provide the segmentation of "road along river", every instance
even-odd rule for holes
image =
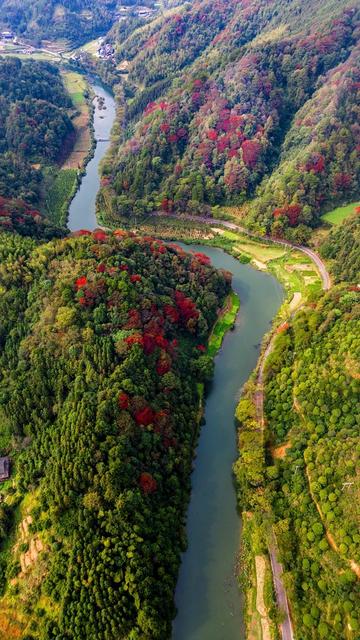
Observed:
[[[226,334],[222,348],[216,358],[214,380],[206,400],[205,413],[206,424],[202,428],[199,441],[192,479],[192,493],[187,523],[189,547],[183,557],[176,594],[178,613],[173,629],[173,640],[239,640],[244,637],[241,600],[236,577],[237,556],[240,542],[240,520],[236,508],[236,499],[231,470],[237,455],[234,415],[243,384],[247,381],[258,360],[261,341],[283,300],[284,294],[281,286],[275,278],[241,263],[220,249],[194,245],[183,245],[185,249],[203,252],[210,257],[214,266],[233,272],[233,289],[240,296],[241,305],[234,331]]]
[[[241,599],[236,576],[236,567],[240,541],[240,520],[236,508],[236,498],[232,478],[232,465],[236,457],[236,435],[234,425],[234,414],[241,390],[257,362],[261,341],[283,300],[283,290],[275,278],[241,263],[220,249],[193,245],[184,245],[185,249],[203,252],[210,257],[214,266],[233,272],[233,288],[240,298],[241,306],[234,331],[227,334],[222,347],[216,358],[215,375],[206,403],[205,412],[206,423],[200,435],[192,480],[192,491],[187,527],[189,546],[183,557],[176,594],[178,613],[173,629],[173,640],[239,640],[244,637]],[[94,119],[95,137],[98,141],[94,157],[87,166],[86,174],[70,207],[68,226],[71,231],[96,228],[96,199],[100,184],[99,165],[109,146],[108,140],[115,116],[115,102],[111,94],[98,83],[93,83],[93,89],[96,95],[103,98],[106,109],[100,109],[96,98]]]

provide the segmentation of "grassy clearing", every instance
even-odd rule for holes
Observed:
[[[270,261],[278,259],[285,255],[287,251],[285,248],[267,244],[262,244],[258,242],[241,242],[243,241],[235,243],[237,248],[238,246],[242,253],[249,255],[253,259],[266,264]]]
[[[87,83],[85,77],[79,73],[66,71],[62,73],[63,80],[65,87],[71,98],[73,103],[74,107],[78,107],[86,103],[85,95],[87,88]]]
[[[82,51],[95,56],[99,47],[100,42],[100,38],[96,38],[96,39],[90,41],[77,48],[72,50],[68,52],[68,55],[74,55],[74,53],[78,53]]]
[[[344,220],[355,212],[356,207],[360,206],[360,201],[354,202],[349,204],[345,206],[339,207],[330,212],[323,215],[321,219],[326,222],[333,225],[337,225],[341,224]]]
[[[216,323],[209,339],[207,353],[212,357],[214,357],[221,347],[225,335],[234,325],[240,306],[240,301],[237,295],[233,292],[231,292],[227,299],[226,306],[223,313],[221,314]]]
[[[95,39],[87,43],[81,47],[82,50],[92,55],[94,55],[96,54],[99,47],[99,39]]]
[[[58,174],[48,192],[47,192],[45,204],[47,216],[54,222],[62,225],[66,224],[68,207],[77,187],[77,169],[62,169]]]
[[[54,55],[49,53],[38,51],[29,54],[19,53],[16,49],[8,51],[1,51],[0,54],[2,56],[9,57],[7,56],[15,57],[19,58],[23,60],[27,60],[31,59],[56,63],[60,62],[61,60],[60,56]]]

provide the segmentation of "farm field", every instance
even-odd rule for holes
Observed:
[[[360,202],[354,202],[344,206],[338,207],[332,211],[327,213],[322,216],[322,220],[333,225],[339,225],[349,216],[354,213],[356,207],[360,206]]]
[[[85,51],[91,55],[95,55],[99,47],[99,40],[97,37],[97,39],[90,41],[82,46],[79,50]]]
[[[91,148],[91,135],[89,126],[90,120],[90,113],[88,104],[86,100],[87,83],[85,79],[82,75],[75,72],[64,71],[63,76],[64,84],[70,95],[74,106],[78,112],[73,121],[76,132],[76,138],[72,151],[65,161],[62,167],[64,169],[78,169],[82,168]]]

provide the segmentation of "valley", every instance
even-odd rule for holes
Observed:
[[[292,640],[356,640],[360,628],[359,553],[359,281],[360,267],[359,204],[358,9],[349,2],[266,2],[199,1],[163,3],[158,15],[114,21],[112,2],[97,3],[91,35],[100,35],[114,50],[111,61],[97,58],[97,39],[81,37],[75,22],[69,35],[76,49],[60,50],[54,36],[67,12],[57,8],[55,26],[37,26],[46,39],[15,63],[11,50],[0,61],[5,109],[0,132],[6,163],[0,176],[0,453],[11,464],[10,477],[0,484],[0,639],[135,640]],[[10,78],[13,66],[34,83],[25,95]],[[63,105],[60,113],[50,104],[56,94]],[[16,181],[9,166],[22,160]],[[77,21],[88,19],[72,2]],[[55,122],[42,127],[50,112]]]

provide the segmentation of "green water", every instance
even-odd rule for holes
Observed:
[[[233,289],[240,295],[241,307],[234,331],[227,334],[222,348],[216,359],[215,375],[210,393],[206,399],[205,424],[201,432],[192,480],[192,495],[188,513],[187,527],[189,546],[183,557],[176,594],[178,613],[173,629],[173,640],[239,640],[244,637],[241,596],[238,589],[235,571],[240,539],[240,520],[237,513],[231,469],[236,456],[236,437],[234,425],[234,413],[242,387],[255,367],[259,352],[259,345],[283,299],[283,290],[274,278],[240,263],[222,251],[214,248],[185,244],[184,249],[201,251],[210,257],[214,266],[226,269],[233,273]],[[70,207],[68,227],[72,230],[96,228],[96,199],[100,184],[99,165],[109,146],[109,142],[98,142],[94,157],[87,166],[87,173]],[[106,111],[99,111],[96,104],[94,123],[96,140],[108,138],[115,118],[115,105],[112,95],[99,84],[94,84],[95,94],[105,97]]]
[[[96,200],[100,185],[99,165],[106,153],[110,145],[109,139],[112,127],[114,123],[116,112],[116,106],[115,101],[111,93],[107,90],[99,82],[93,81],[91,85],[95,95],[103,98],[105,109],[100,109],[97,99],[94,100],[94,118],[93,122],[95,139],[97,142],[93,158],[91,159],[86,168],[86,174],[83,178],[79,189],[69,208],[68,227],[72,232],[81,229],[92,230],[97,227],[96,212]]]
[[[241,532],[231,471],[236,455],[236,435],[234,425],[234,413],[242,388],[255,366],[259,355],[259,344],[264,334],[269,330],[271,322],[283,300],[283,290],[275,278],[241,264],[234,258],[218,249],[194,245],[182,245],[187,249],[201,251],[210,257],[214,266],[233,272],[233,288],[240,297],[241,306],[234,331],[227,334],[221,350],[216,358],[215,374],[211,390],[206,400],[205,416],[206,422],[201,431],[192,479],[192,493],[187,522],[188,549],[183,556],[176,594],[178,614],[173,627],[173,640],[239,640],[244,637],[241,596],[237,584],[235,572]]]

